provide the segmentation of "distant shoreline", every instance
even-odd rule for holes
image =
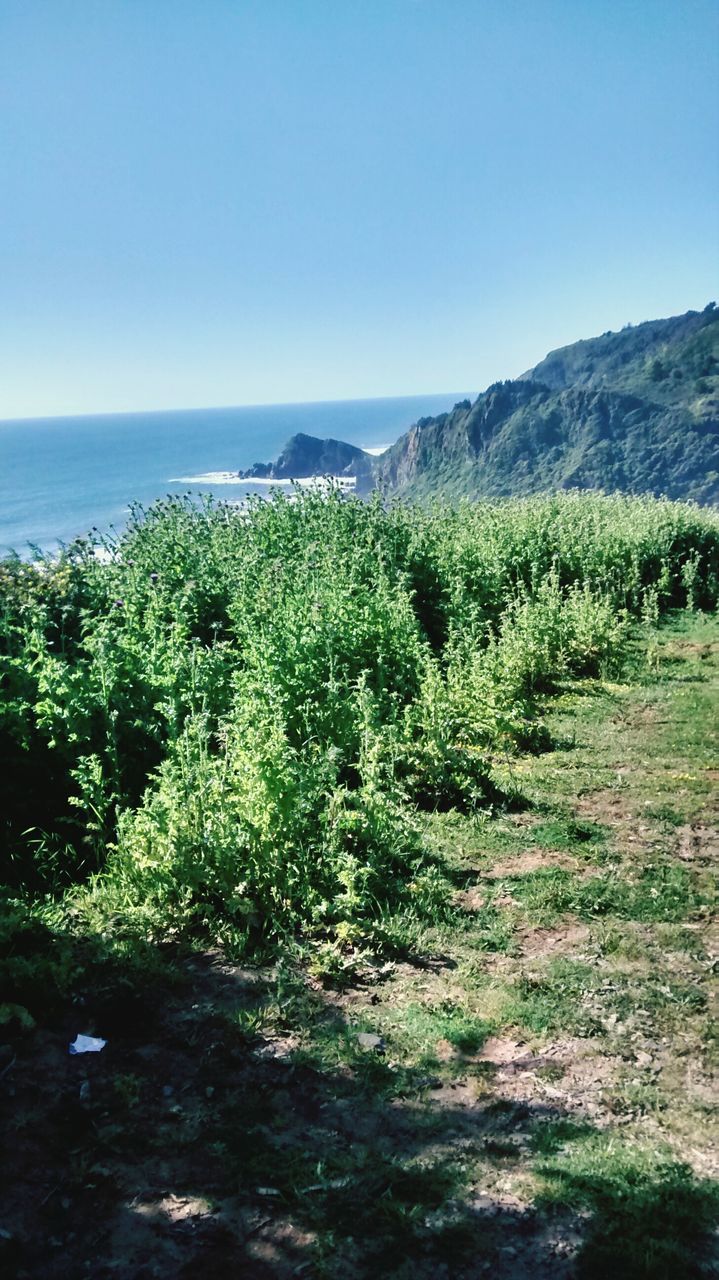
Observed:
[[[356,488],[356,476],[328,475],[317,473],[305,476],[282,478],[254,477],[244,476],[232,471],[210,471],[200,474],[169,478],[168,483],[177,484],[236,485],[286,486],[294,484],[310,487],[332,483],[346,489]],[[362,449],[362,452],[371,457],[379,457],[392,447],[389,443]]]
[[[356,485],[356,477],[315,475],[285,479],[265,478],[244,478],[233,472],[210,472],[193,476],[171,478],[168,483],[248,486],[290,486],[294,484],[309,488],[314,487],[323,487],[328,484],[335,484],[344,489],[353,489]]]

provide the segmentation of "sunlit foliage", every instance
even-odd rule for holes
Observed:
[[[492,754],[542,743],[541,703],[567,674],[595,676],[620,663],[631,618],[656,619],[667,607],[715,608],[719,587],[719,522],[712,512],[670,502],[577,494],[423,510],[358,501],[334,493],[304,493],[235,507],[171,499],[135,516],[117,544],[78,542],[53,561],[0,563],[0,853],[6,886],[45,892],[83,883],[85,899],[125,927],[152,933],[229,921],[236,937],[270,936],[297,925],[335,926],[376,915],[404,897],[436,891],[415,820],[416,808],[468,808],[493,800]]]

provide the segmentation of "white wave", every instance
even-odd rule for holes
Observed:
[[[357,478],[345,476],[316,476],[298,477],[291,479],[255,478],[242,478],[237,473],[223,472],[209,472],[198,475],[172,478],[166,483],[217,485],[288,486],[294,484],[310,488],[315,487],[322,488],[333,483],[342,488],[355,488]]]
[[[236,472],[214,471],[191,476],[178,477],[170,478],[167,483],[200,484],[241,484],[246,483]]]

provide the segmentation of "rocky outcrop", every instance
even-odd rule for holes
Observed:
[[[323,439],[300,433],[290,439],[274,463],[257,463],[247,470],[238,473],[243,480],[260,479],[287,480],[329,476],[355,478],[359,489],[371,487],[373,458],[360,448],[331,438]]]

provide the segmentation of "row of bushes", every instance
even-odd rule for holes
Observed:
[[[671,606],[715,608],[719,591],[719,522],[714,514],[685,504],[582,494],[421,510],[348,500],[340,494],[301,493],[239,508],[175,498],[136,513],[117,544],[76,543],[54,562],[0,564],[0,857],[6,886],[61,890],[84,881],[84,904],[146,932],[228,921],[239,932],[272,934],[302,921],[325,927],[374,915],[399,897],[433,892],[413,817],[416,806],[473,805],[492,795],[491,754],[542,742],[538,704],[567,673],[593,675],[620,658],[631,617],[652,619]]]

